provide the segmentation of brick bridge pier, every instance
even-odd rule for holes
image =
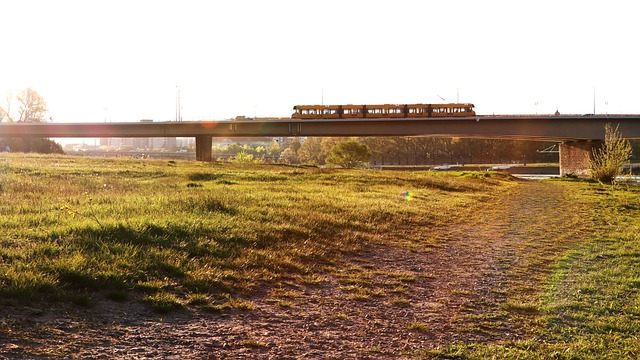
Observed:
[[[559,150],[560,175],[574,175],[580,177],[590,177],[589,161],[594,150],[602,146],[603,142],[602,140],[581,140],[579,141],[569,141],[560,143]]]

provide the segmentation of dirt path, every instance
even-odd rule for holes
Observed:
[[[375,245],[348,259],[342,272],[325,276],[325,280],[314,285],[285,282],[278,288],[253,297],[254,309],[220,314],[199,313],[184,311],[164,315],[152,314],[143,305],[123,306],[116,303],[101,304],[83,313],[73,312],[58,314],[25,313],[9,315],[4,321],[24,322],[26,330],[9,339],[0,338],[0,353],[9,358],[46,356],[50,354],[63,354],[71,358],[196,358],[200,359],[235,358],[413,358],[424,349],[431,349],[454,342],[491,342],[531,337],[527,329],[536,315],[536,309],[519,303],[518,294],[532,293],[548,272],[548,267],[558,253],[581,237],[574,230],[580,220],[573,205],[566,201],[566,188],[550,182],[524,182],[495,203],[483,205],[482,216],[474,216],[471,222],[446,229],[421,229],[423,235],[446,240],[443,246],[417,250],[388,245]]]

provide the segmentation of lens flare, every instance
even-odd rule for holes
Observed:
[[[407,190],[406,190],[402,192],[401,195],[405,201],[411,201],[413,198],[413,193]]]

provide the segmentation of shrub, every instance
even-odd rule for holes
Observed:
[[[250,154],[244,151],[243,151],[239,153],[231,160],[233,163],[244,164],[253,164],[251,163],[259,164],[263,162],[262,159],[256,158],[254,158],[253,154]]]
[[[330,155],[326,160],[326,164],[346,168],[351,168],[362,167],[369,161],[371,154],[371,150],[367,145],[363,144],[356,140],[348,139],[339,142],[331,148]]]
[[[613,183],[615,179],[621,172],[621,167],[628,162],[631,156],[632,149],[629,141],[623,138],[618,130],[618,125],[614,130],[610,124],[605,124],[605,140],[603,146],[593,151],[593,155],[589,162],[592,178],[596,179],[604,183]]]

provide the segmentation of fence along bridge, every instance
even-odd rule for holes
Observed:
[[[212,137],[230,138],[239,137],[283,137],[298,136],[310,137],[393,136],[420,136],[551,141],[560,142],[560,175],[571,174],[586,176],[588,169],[588,159],[592,149],[600,146],[604,139],[606,122],[618,127],[624,137],[630,139],[640,139],[640,115],[565,115],[561,116],[547,115],[499,115],[487,116],[440,118],[401,118],[300,120],[296,119],[269,119],[229,121],[167,122],[73,123],[0,123],[0,137],[94,138],[107,137],[196,137],[196,159],[202,161],[212,161]]]

